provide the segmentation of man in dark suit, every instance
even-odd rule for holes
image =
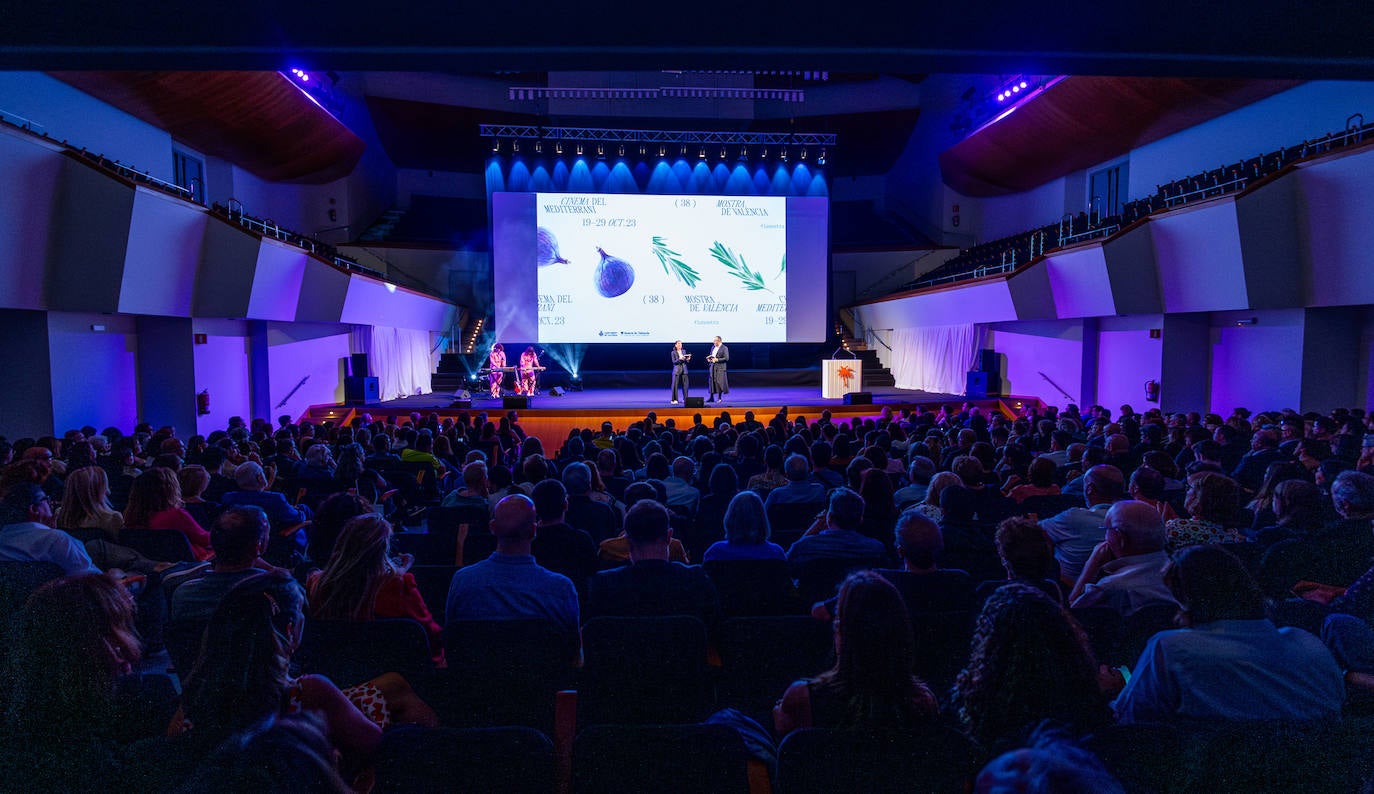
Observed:
[[[719,615],[718,596],[714,585],[702,568],[669,561],[670,519],[667,509],[654,500],[638,500],[628,512],[625,521],[625,534],[629,543],[630,565],[600,573],[590,578],[585,614],[588,618],[600,616],[623,616],[632,617],[686,615],[700,618],[710,628]]]
[[[725,394],[729,391],[726,372],[729,358],[728,346],[724,345],[720,336],[715,336],[713,342],[713,346],[707,360],[710,365],[709,376],[709,391],[710,397],[707,402],[723,402]]]
[[[1277,432],[1269,429],[1262,429],[1253,435],[1251,441],[1251,450],[1244,455],[1232,472],[1232,477],[1243,487],[1252,492],[1257,491],[1262,484],[1269,465],[1276,462],[1291,461],[1292,457],[1281,451]]]
[[[672,365],[671,398],[671,404],[675,405],[679,403],[677,394],[680,386],[684,402],[689,397],[688,370],[688,363],[692,355],[683,351],[683,343],[679,340],[674,343],[673,349],[669,352]]]

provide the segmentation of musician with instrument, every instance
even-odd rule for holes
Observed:
[[[534,347],[530,345],[521,355],[516,376],[516,393],[532,397],[536,393],[537,383],[537,373],[545,369],[540,363]]]
[[[490,395],[492,399],[499,399],[501,395],[501,389],[506,367],[506,358],[503,345],[497,341],[492,347],[489,357],[489,371],[488,376]]]

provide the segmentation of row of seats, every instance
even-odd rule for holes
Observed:
[[[1233,164],[1192,175],[1159,186],[1153,195],[1125,203],[1118,214],[1080,213],[1072,218],[968,248],[936,269],[897,288],[898,292],[985,275],[986,269],[1005,265],[1023,265],[1039,254],[1059,247],[1061,238],[1072,238],[1075,243],[1091,232],[1098,231],[1104,234],[1137,221],[1155,212],[1237,191],[1300,160],[1358,144],[1374,133],[1374,122],[1320,137]]]

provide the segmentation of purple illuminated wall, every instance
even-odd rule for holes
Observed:
[[[1102,318],[1098,336],[1097,388],[1096,402],[1116,412],[1121,404],[1130,404],[1139,412],[1150,406],[1144,399],[1144,383],[1148,380],[1160,381],[1162,366],[1162,339],[1150,339],[1150,329],[1160,327],[1161,319],[1157,316]]]
[[[247,338],[242,335],[226,336],[208,335],[206,344],[194,346],[195,392],[209,391],[211,413],[197,417],[197,432],[204,434],[226,428],[230,416],[251,417],[249,360],[247,350]]]
[[[138,390],[135,348],[136,333],[133,318],[93,314],[54,313],[49,313],[49,338],[52,378],[52,395],[54,430],[59,433],[71,428],[90,424],[102,429],[107,426],[116,426],[128,434],[138,422]],[[92,324],[105,326],[105,331],[92,331]]]
[[[270,402],[273,417],[284,414],[299,417],[313,404],[338,403],[343,401],[342,361],[350,354],[349,333],[278,325],[269,330],[269,356]],[[296,388],[303,378],[305,383]],[[309,334],[324,333],[318,337]]]
[[[990,344],[999,353],[1005,355],[1004,394],[1039,397],[1047,403],[1063,406],[1070,401],[1046,380],[1046,376],[1071,396],[1073,402],[1081,402],[1082,350],[1082,323],[1067,321],[1038,321],[993,325]]]
[[[1303,311],[1295,309],[1264,312],[1224,313],[1213,315],[1211,338],[1211,372],[1209,410],[1227,417],[1235,407],[1246,407],[1253,411],[1287,408],[1299,409],[1302,375],[1301,366],[1303,346]],[[1248,321],[1253,316],[1259,321],[1254,325],[1236,326],[1237,321]]]

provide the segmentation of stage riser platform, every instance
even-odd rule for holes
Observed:
[[[766,423],[785,406],[790,418],[805,417],[809,423],[819,418],[823,410],[829,410],[836,421],[879,416],[886,406],[894,410],[927,406],[936,411],[944,404],[956,408],[967,400],[961,395],[939,394],[909,390],[891,389],[873,390],[873,405],[845,405],[843,401],[820,398],[818,388],[760,388],[742,387],[733,389],[724,405],[709,404],[699,410],[669,405],[667,389],[588,390],[554,398],[546,394],[533,397],[530,408],[518,411],[520,424],[528,434],[539,437],[550,454],[558,449],[574,427],[598,429],[602,421],[610,421],[619,432],[653,410],[660,423],[672,417],[679,428],[690,427],[697,413],[709,424],[725,410],[736,424],[744,419],[745,411],[753,411],[757,420]],[[424,416],[437,413],[441,418],[484,412],[495,422],[506,412],[501,401],[475,395],[470,407],[457,407],[449,395],[429,394],[361,406],[316,406],[311,413],[314,421],[342,421],[368,412],[375,420],[393,415],[402,422],[416,412]],[[967,401],[987,411],[1017,411],[1023,402],[1035,402],[1034,398],[1006,397]],[[692,394],[706,397],[704,390]]]

